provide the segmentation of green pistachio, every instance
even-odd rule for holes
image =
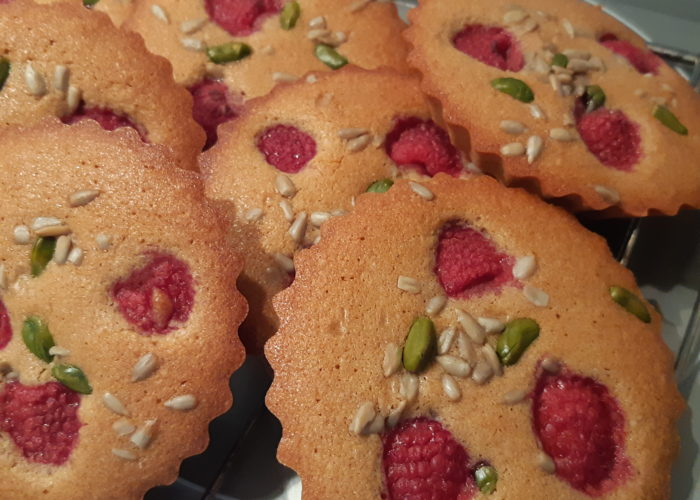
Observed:
[[[614,301],[630,313],[634,315],[644,322],[647,323],[651,322],[651,317],[646,307],[641,299],[625,288],[618,286],[611,286],[609,289],[609,293]]]
[[[22,338],[29,351],[45,362],[49,363],[53,360],[53,356],[48,352],[55,344],[47,324],[39,318],[35,316],[25,318],[22,329]]]
[[[0,57],[0,90],[2,89],[9,75],[11,67],[10,61],[4,57]]]
[[[496,469],[489,465],[484,464],[476,468],[474,474],[476,483],[480,491],[485,494],[492,494],[496,489],[498,475]]]
[[[653,111],[653,116],[668,128],[681,135],[688,135],[688,130],[669,109],[661,105],[656,105]]]
[[[418,317],[413,323],[410,328],[404,345],[402,359],[404,368],[408,371],[413,372],[418,372],[425,368],[435,355],[436,351],[437,343],[434,324],[428,317]]]
[[[42,274],[46,267],[53,257],[56,244],[56,237],[39,237],[35,242],[31,252],[30,258],[31,270],[32,275],[36,277]]]
[[[379,193],[384,193],[388,191],[393,185],[394,181],[388,178],[386,178],[374,182],[367,188],[366,192]]]
[[[504,331],[499,337],[496,350],[501,361],[504,365],[512,365],[517,362],[530,344],[538,337],[540,330],[539,325],[533,320],[529,318],[518,318],[509,322],[506,326]]]
[[[557,66],[565,68],[567,67],[569,59],[568,58],[565,54],[561,53],[558,53],[553,56],[551,63],[552,66]]]
[[[252,49],[248,44],[240,42],[231,42],[215,46],[209,47],[205,50],[210,61],[216,64],[223,64],[240,60],[248,56],[252,53]]]
[[[285,30],[289,30],[293,29],[296,24],[299,17],[301,11],[299,3],[295,0],[290,0],[292,1],[287,2],[282,10],[280,17],[280,24],[281,28]]]
[[[587,111],[589,112],[599,108],[604,105],[606,100],[606,96],[604,92],[600,86],[596,85],[590,85],[586,87],[585,93],[587,104]]]
[[[339,69],[348,63],[348,59],[341,55],[331,46],[324,44],[318,44],[315,48],[315,54],[318,59],[332,69]]]
[[[67,364],[60,364],[54,366],[52,369],[52,376],[59,382],[73,391],[83,394],[91,394],[93,390],[89,383],[87,378],[83,371],[78,366]]]
[[[100,0],[83,0],[83,5],[86,7],[90,8],[96,5],[99,1]]]
[[[518,79],[512,78],[498,78],[491,81],[492,87],[498,91],[505,93],[518,100],[525,103],[531,103],[534,99],[534,94],[529,86],[524,82]]]

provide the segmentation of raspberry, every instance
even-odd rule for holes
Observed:
[[[504,70],[518,72],[524,67],[524,59],[519,47],[512,34],[503,28],[478,24],[464,25],[464,27],[453,39],[454,46],[462,52],[488,65]]]
[[[3,302],[0,299],[0,350],[4,349],[10,341],[12,337],[12,330],[9,315],[5,306]]]
[[[446,132],[431,120],[422,120],[416,117],[408,117],[397,120],[392,130],[387,134],[385,148],[387,154],[396,164],[400,166],[417,168],[421,174],[432,176],[442,171],[456,177],[462,170],[459,153],[451,143]]]
[[[280,11],[281,7],[279,0],[205,0],[205,7],[210,18],[223,29],[233,36],[241,36],[248,35],[257,30],[263,19]]]
[[[164,334],[173,330],[172,322],[185,322],[190,314],[194,300],[193,279],[186,264],[173,256],[160,253],[151,253],[149,262],[143,267],[132,272],[128,277],[115,283],[112,288],[111,294],[121,314],[143,334]]]
[[[446,224],[440,233],[437,247],[435,272],[441,285],[449,297],[463,296],[467,293],[478,295],[497,288],[512,280],[512,271],[513,259],[507,255],[499,252],[493,244],[485,235],[462,222],[453,221]]]
[[[601,163],[619,170],[630,171],[635,163],[641,158],[641,142],[638,125],[633,122],[620,110],[609,110],[602,108],[589,113],[578,113],[577,130],[591,153],[595,155]]]
[[[620,40],[613,34],[607,33],[598,38],[600,43],[613,52],[627,59],[632,66],[640,73],[645,74],[649,73],[654,74],[658,74],[658,69],[661,63],[661,59],[652,52],[648,50],[642,49],[628,42]]]
[[[30,462],[58,465],[65,463],[77,442],[79,430],[81,426],[77,413],[80,403],[80,396],[57,382],[52,382],[35,386],[25,386],[18,382],[7,382],[0,396],[0,431],[9,433],[12,440]]]
[[[618,405],[605,386],[589,378],[563,370],[556,375],[543,371],[538,378],[533,397],[533,428],[541,443],[544,450],[554,460],[557,476],[566,481],[574,488],[592,496],[599,496],[612,490],[630,475],[630,463],[623,453],[625,436],[623,415]]]
[[[398,426],[383,435],[383,468],[389,500],[469,500],[477,491],[469,465],[469,457],[466,451],[439,422],[425,418],[418,418],[401,422]]]
[[[238,107],[232,102],[233,100],[227,88],[223,83],[208,79],[206,79],[198,83],[188,89],[193,97],[193,116],[196,122],[205,130],[207,137],[206,144],[204,150],[208,149],[216,143],[217,139],[217,129],[219,125],[232,119],[238,115]]]
[[[68,124],[73,124],[86,119],[91,119],[95,121],[104,129],[108,131],[112,131],[118,128],[125,127],[130,127],[138,131],[142,140],[146,141],[146,134],[133,122],[127,116],[119,115],[108,109],[99,107],[86,107],[83,102],[73,114],[67,115],[61,118],[62,122]]]
[[[288,173],[298,173],[316,154],[316,143],[312,137],[293,126],[285,125],[275,125],[265,130],[257,139],[257,146],[260,152],[264,154],[267,162],[283,172]]]

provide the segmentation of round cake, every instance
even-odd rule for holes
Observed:
[[[668,497],[670,468],[678,446],[676,422],[684,405],[674,381],[672,356],[660,335],[660,316],[641,296],[631,273],[612,259],[603,239],[583,229],[572,216],[519,190],[507,189],[488,176],[463,181],[440,174],[421,183],[401,179],[387,193],[361,195],[353,212],[324,224],[320,244],[297,254],[295,282],[274,299],[281,327],[266,345],[266,354],[276,375],[266,401],[284,428],[277,457],[300,474],[306,498],[430,498],[437,499],[504,498],[511,499],[599,497],[626,499]]]
[[[208,422],[231,407],[229,377],[245,358],[236,330],[246,311],[245,301],[235,290],[235,281],[243,262],[225,246],[223,221],[204,196],[199,174],[169,167],[172,159],[162,146],[145,145],[131,128],[108,133],[91,121],[70,126],[51,121],[31,128],[6,128],[0,131],[0,171],[0,340],[0,467],[3,471],[0,494],[4,498],[141,498],[149,487],[175,481],[181,460],[204,450],[208,440]]]
[[[138,131],[143,141],[167,146],[174,154],[173,164],[196,169],[196,158],[204,143],[204,133],[192,117],[192,97],[173,81],[170,64],[164,59],[149,53],[138,35],[117,29],[104,14],[92,12],[76,2],[48,5],[38,5],[28,0],[14,0],[0,6],[0,45],[4,48],[0,60],[0,125],[36,123],[48,116],[58,116],[67,124],[87,119],[95,120],[108,130],[130,126]]]
[[[222,203],[231,218],[230,240],[235,249],[246,257],[246,264],[238,285],[250,303],[250,313],[241,331],[242,340],[251,351],[260,351],[265,340],[276,331],[278,323],[271,305],[272,296],[290,284],[294,275],[294,256],[297,250],[312,245],[319,236],[319,228],[326,220],[352,209],[355,196],[369,190],[386,190],[396,177],[424,178],[442,171],[457,176],[468,175],[468,166],[450,142],[446,132],[432,122],[415,78],[386,69],[370,71],[348,66],[334,73],[311,74],[300,82],[278,86],[267,96],[251,101],[243,115],[220,128],[221,138],[216,146],[202,155],[200,165],[205,178],[207,196]]]
[[[576,211],[596,210],[607,216],[673,214],[686,207],[700,207],[700,171],[688,159],[700,154],[700,98],[680,75],[649,50],[639,36],[596,6],[577,0],[528,0],[516,6],[506,0],[490,2],[425,0],[409,14],[411,26],[404,35],[411,47],[408,62],[422,74],[422,89],[431,97],[435,110],[450,127],[460,147],[471,152],[477,165],[510,185],[520,186]]]
[[[173,0],[135,0],[135,9],[124,26],[141,34],[150,50],[169,59],[173,65],[175,80],[189,89],[195,99],[195,119],[207,130],[209,147],[215,142],[217,126],[239,114],[244,101],[268,93],[276,83],[295,80],[310,71],[329,71],[349,63],[366,68],[385,66],[407,71],[405,45],[400,35],[405,24],[397,17],[395,5],[364,0],[240,0],[199,0],[188,2]]]

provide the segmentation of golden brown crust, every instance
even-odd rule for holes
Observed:
[[[417,78],[386,69],[371,71],[349,66],[333,73],[318,74],[316,83],[302,82],[278,86],[267,96],[251,101],[240,118],[221,127],[218,144],[200,158],[200,166],[205,176],[206,192],[210,198],[226,202],[232,219],[230,235],[232,243],[238,252],[246,256],[246,266],[238,285],[251,304],[249,317],[242,329],[242,336],[249,350],[260,351],[264,342],[277,329],[277,320],[271,305],[271,297],[286,286],[288,279],[286,273],[280,272],[273,254],[280,253],[291,257],[301,245],[296,245],[287,232],[290,225],[279,205],[284,199],[290,203],[295,213],[331,212],[351,210],[353,197],[363,192],[376,180],[404,175],[398,171],[380,143],[370,144],[361,151],[353,153],[347,150],[347,141],[337,135],[342,128],[363,128],[380,139],[392,129],[395,117],[410,116],[428,120],[429,113],[419,89]],[[298,174],[287,174],[299,191],[292,199],[283,198],[275,189],[276,177],[282,173],[267,162],[256,146],[256,138],[264,129],[277,124],[292,125],[311,135],[316,142],[317,154]],[[310,246],[319,233],[310,222],[302,246]],[[250,221],[245,218],[249,211],[256,208],[264,210],[261,220]]]
[[[46,365],[26,349],[20,334],[24,316],[37,315],[48,322],[56,344],[71,351],[65,360],[82,368],[94,390],[91,395],[82,396],[78,415],[83,425],[68,462],[60,467],[29,463],[6,435],[0,441],[0,469],[4,471],[0,489],[2,498],[95,498],[140,498],[149,487],[174,481],[182,458],[201,452],[208,442],[207,424],[230,407],[229,375],[243,362],[244,352],[235,332],[247,309],[234,284],[243,262],[225,246],[223,222],[205,198],[199,174],[169,167],[172,159],[163,147],[143,144],[133,130],[123,129],[108,134],[92,121],[68,126],[52,120],[32,128],[7,128],[1,131],[0,186],[0,263],[4,265],[7,288],[0,293],[11,318],[14,338],[0,354],[0,361],[9,363],[26,386],[51,381]],[[111,285],[145,263],[144,251],[168,252],[188,264],[195,289],[194,306],[185,324],[165,335],[139,335],[117,310],[110,295]],[[82,265],[50,263],[39,278],[28,277],[30,246],[15,244],[12,231],[16,225],[29,224],[37,216],[56,216],[69,225],[74,246],[84,249]],[[151,419],[157,419],[153,442],[143,451],[131,445],[128,436],[119,438],[111,426],[120,417],[107,409],[101,399],[106,391],[118,397],[132,415],[128,418],[136,427]],[[139,358],[150,351],[159,358],[159,368],[149,379],[135,383],[131,381],[132,368]],[[176,395],[193,394],[199,403],[191,412],[167,409],[163,403]],[[66,199],[75,192],[87,188],[100,189],[100,195],[86,206],[71,209]],[[107,251],[98,249],[96,234],[110,235],[112,244]],[[112,454],[113,447],[135,453],[137,460],[127,461]]]
[[[486,459],[499,471],[498,486],[493,499],[589,498],[556,477],[544,473],[535,465],[538,446],[532,430],[530,402],[509,406],[501,403],[504,394],[514,389],[533,390],[536,363],[546,355],[561,359],[569,368],[605,384],[626,415],[626,453],[632,464],[632,476],[605,498],[624,499],[654,499],[668,497],[670,466],[679,443],[675,423],[683,406],[673,378],[671,353],[660,338],[660,319],[651,306],[653,321],[646,325],[612,301],[607,288],[614,283],[639,293],[631,273],[613,260],[602,238],[583,229],[573,217],[518,190],[509,189],[484,176],[471,180],[454,180],[442,174],[422,183],[436,195],[434,201],[423,200],[402,180],[385,194],[360,195],[354,212],[324,225],[320,244],[297,255],[297,276],[292,286],[278,295],[274,303],[282,323],[279,332],[266,344],[266,354],[276,374],[267,398],[268,407],[279,417],[285,430],[278,452],[279,459],[301,474],[305,498],[375,498],[382,489],[381,442],[377,435],[361,437],[350,433],[349,424],[361,402],[370,400],[383,415],[398,405],[398,374],[385,379],[382,372],[383,354],[389,341],[401,346],[412,320],[423,313],[429,298],[443,293],[433,271],[437,235],[444,222],[461,218],[485,230],[498,247],[512,256],[535,255],[537,264],[536,274],[524,281],[549,293],[549,306],[537,307],[524,298],[522,290],[515,286],[467,300],[450,299],[445,309],[433,318],[438,332],[455,322],[455,306],[473,315],[504,319],[532,316],[541,326],[541,334],[515,365],[505,368],[505,374],[480,387],[469,380],[458,380],[463,395],[458,403],[447,401],[440,385],[441,370],[436,362],[421,375],[418,402],[409,405],[402,418],[425,415],[441,420],[475,460]],[[397,289],[397,275],[413,276],[422,285],[416,296]]]
[[[167,60],[149,53],[138,35],[117,29],[104,14],[90,11],[75,2],[40,6],[28,0],[13,1],[0,6],[0,44],[3,48],[3,55],[12,63],[10,74],[0,94],[0,124],[33,124],[48,116],[61,116],[70,113],[66,92],[53,88],[54,72],[57,65],[67,66],[70,76],[69,83],[81,91],[83,99],[88,106],[106,107],[120,114],[126,114],[135,122],[146,129],[149,142],[168,146],[175,154],[176,165],[196,168],[195,159],[204,144],[204,133],[191,117],[192,99],[188,92],[176,85],[172,80],[171,67]],[[25,78],[26,62],[31,61],[32,66],[45,80],[47,93],[40,97],[30,94]]]
[[[413,25],[403,33],[411,48],[408,62],[422,73],[422,88],[434,101],[434,108],[450,126],[460,145],[471,151],[480,167],[509,184],[523,187],[576,211],[587,210],[605,211],[607,215],[632,215],[675,214],[681,209],[700,206],[700,172],[687,158],[695,157],[700,150],[699,128],[700,98],[674,70],[662,63],[656,76],[644,77],[629,64],[597,42],[597,36],[609,31],[639,47],[644,47],[644,40],[598,8],[579,1],[528,0],[519,4],[539,23],[534,31],[516,36],[526,59],[532,60],[532,54],[543,54],[551,42],[556,50],[575,49],[589,52],[603,61],[606,71],[589,71],[590,84],[600,84],[607,96],[606,107],[621,110],[638,125],[642,143],[642,158],[631,173],[604,166],[588,150],[583,141],[558,142],[549,138],[549,129],[564,127],[564,114],[573,110],[574,97],[561,98],[553,91],[546,74],[537,74],[532,62],[518,73],[503,71],[480,62],[452,47],[452,37],[469,23],[504,26],[503,17],[513,5],[506,0],[482,3],[464,1],[447,3],[434,0],[424,0],[409,15]],[[535,101],[545,113],[547,121],[534,119],[528,106],[492,89],[489,82],[498,77],[514,77],[525,81],[534,91]],[[499,156],[500,147],[511,142],[525,143],[529,135],[538,135],[546,141],[541,156],[530,166],[524,156],[512,158]],[[665,99],[669,107],[690,130],[688,137],[679,135],[664,126],[652,116],[653,100]],[[530,131],[519,136],[510,135],[499,129],[500,120],[516,120],[525,124]],[[594,186],[602,186],[617,191],[622,200],[616,204],[601,196]],[[567,35],[563,25],[565,19],[571,20],[576,31],[575,39]],[[518,26],[510,26],[510,31],[517,34]]]
[[[266,94],[274,87],[273,73],[278,72],[300,77],[310,71],[329,71],[328,67],[318,60],[313,53],[314,43],[308,39],[309,21],[319,16],[324,16],[329,30],[344,32],[349,40],[338,48],[338,52],[346,57],[351,64],[370,69],[386,66],[407,72],[405,45],[400,35],[405,26],[396,13],[396,7],[391,3],[372,2],[356,12],[350,12],[353,0],[300,0],[301,14],[294,28],[288,31],[281,29],[279,15],[275,14],[264,20],[259,30],[249,36],[233,37],[209,19],[202,0],[184,2],[165,0],[158,2],[170,18],[168,25],[157,18],[151,12],[153,0],[135,0],[135,10],[124,26],[141,34],[150,50],[169,59],[173,64],[176,81],[187,86],[197,83],[207,76],[221,77],[230,89],[248,99]],[[253,54],[241,61],[220,65],[211,64],[204,52],[184,48],[182,38],[200,40],[208,47],[236,40],[245,42],[252,47]],[[184,34],[179,27],[182,21],[207,20],[202,28],[190,34]]]

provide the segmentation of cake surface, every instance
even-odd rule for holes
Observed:
[[[411,26],[404,34],[411,47],[408,62],[422,74],[422,89],[430,96],[435,111],[448,124],[460,148],[471,152],[476,165],[510,185],[520,186],[575,211],[596,210],[610,216],[636,216],[677,213],[680,209],[700,206],[700,171],[687,158],[695,157],[700,151],[697,117],[700,112],[700,98],[680,75],[651,52],[639,36],[595,6],[579,1],[527,0],[516,7],[504,0],[492,2],[444,2],[425,0],[409,14]]]
[[[471,498],[485,492],[480,498],[661,498],[669,496],[670,467],[679,441],[675,423],[684,405],[674,383],[671,354],[660,337],[660,317],[640,296],[632,274],[613,260],[603,240],[580,227],[573,217],[518,190],[505,188],[486,176],[460,181],[441,174],[417,186],[401,179],[387,193],[360,195],[353,213],[331,220],[322,229],[321,243],[297,255],[295,282],[274,299],[281,329],[266,345],[266,354],[276,375],[266,401],[285,429],[277,457],[301,475],[305,498],[405,498],[410,490],[420,498]]]
[[[208,441],[208,423],[231,406],[229,376],[244,360],[244,351],[235,332],[246,312],[245,302],[234,286],[243,261],[225,246],[223,221],[204,196],[199,174],[170,167],[171,157],[164,147],[144,144],[130,128],[108,133],[91,121],[70,126],[51,121],[29,128],[6,128],[0,131],[2,177],[0,181],[0,430],[0,495],[4,498],[141,498],[150,487],[175,481],[181,460],[204,450]]]

